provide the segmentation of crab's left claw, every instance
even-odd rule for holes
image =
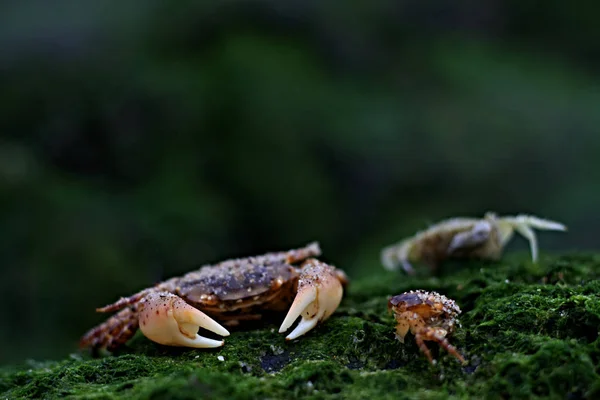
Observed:
[[[229,332],[219,324],[205,314],[188,304],[178,296],[167,292],[149,293],[143,300],[139,316],[139,326],[144,335],[153,341],[163,345],[202,348],[220,347],[225,343],[221,340],[215,340],[201,336],[197,334],[199,328],[203,328],[222,336],[229,336]]]
[[[343,294],[343,286],[347,281],[345,275],[339,270],[315,259],[309,259],[304,263],[299,281],[297,295],[284,320],[279,330],[279,334],[287,331],[300,315],[302,319],[297,326],[286,338],[286,340],[293,340],[306,333],[315,327],[319,321],[323,321],[330,317],[340,304]]]

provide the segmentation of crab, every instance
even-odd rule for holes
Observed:
[[[516,231],[529,241],[532,261],[537,263],[538,255],[538,248],[537,239],[533,228],[543,230],[566,231],[566,227],[561,223],[524,214],[513,216],[498,217],[495,213],[489,212],[481,219],[461,217],[448,219],[434,225],[410,238],[405,239],[393,245],[384,248],[381,253],[381,261],[384,267],[389,270],[397,270],[400,266],[411,275],[415,273],[411,263],[421,261],[427,264],[434,270],[445,260],[451,258],[477,258],[493,260],[497,260],[501,257],[503,249]]]
[[[81,337],[80,346],[112,351],[128,341],[139,328],[148,339],[162,345],[201,348],[221,347],[225,341],[212,339],[198,335],[199,328],[203,328],[220,336],[229,336],[229,331],[218,322],[230,327],[251,320],[259,320],[267,313],[288,311],[279,330],[280,334],[286,332],[300,316],[300,322],[285,339],[293,340],[313,329],[319,322],[328,319],[340,304],[345,286],[348,280],[344,272],[315,258],[321,254],[319,244],[315,242],[301,248],[284,252],[268,253],[260,256],[228,260],[214,265],[207,265],[183,276],[170,279],[99,309],[98,312],[119,312]]]
[[[452,332],[457,321],[457,316],[462,312],[454,301],[438,293],[418,290],[403,293],[390,298],[388,304],[388,310],[392,312],[397,323],[395,336],[402,344],[409,330],[415,336],[415,340],[420,349],[426,356],[432,365],[436,363],[424,341],[434,341],[438,343],[449,353],[458,359],[461,363],[465,363],[463,356],[447,341],[446,336]]]

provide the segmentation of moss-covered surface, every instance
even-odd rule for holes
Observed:
[[[205,351],[167,348],[153,344],[139,334],[119,354],[97,358],[84,354],[74,354],[62,361],[36,362],[0,369],[0,398],[188,399],[199,398],[245,399],[260,398],[344,398],[348,399],[453,398],[600,398],[600,341],[598,337],[600,328],[600,255],[545,257],[537,266],[519,257],[510,257],[499,263],[478,262],[447,264],[437,278],[424,271],[417,277],[388,273],[375,265],[372,276],[353,282],[338,312],[324,324],[299,340],[288,344],[278,332],[276,323],[269,323],[260,328],[233,332],[222,349]],[[449,340],[469,359],[465,367],[430,343],[430,348],[438,360],[438,365],[430,366],[411,339],[404,346],[394,339],[393,321],[386,308],[388,296],[417,288],[437,291],[455,299],[462,309],[461,326]]]

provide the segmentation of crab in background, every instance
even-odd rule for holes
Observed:
[[[452,333],[458,317],[461,311],[454,301],[438,293],[417,290],[403,293],[392,297],[388,303],[388,310],[392,312],[396,321],[396,337],[402,344],[409,330],[415,336],[415,340],[421,352],[425,354],[431,364],[436,364],[424,341],[434,341],[438,343],[449,353],[458,359],[461,363],[465,363],[464,357],[447,341],[446,336]]]
[[[408,274],[415,274],[411,263],[418,262],[423,262],[427,264],[433,269],[437,269],[444,260],[451,258],[475,258],[496,260],[501,257],[503,249],[516,231],[528,240],[533,262],[537,262],[538,256],[538,247],[536,235],[533,229],[563,231],[567,229],[563,224],[529,215],[523,215],[499,217],[494,213],[488,211],[482,219],[459,217],[442,221],[417,234],[398,243],[384,248],[381,253],[381,261],[384,267],[389,270],[396,270],[401,266]]]
[[[340,304],[347,278],[344,272],[316,259],[322,253],[317,242],[305,247],[284,252],[268,253],[260,256],[228,260],[215,265],[204,266],[183,276],[170,279],[97,310],[101,312],[120,311],[85,334],[80,341],[80,347],[105,348],[111,351],[128,341],[139,328],[148,339],[163,345],[208,348],[223,346],[224,341],[207,338],[199,335],[198,330],[202,328],[222,336],[229,336],[228,330],[220,324],[234,326],[246,320],[258,320],[267,312],[288,312],[279,330],[280,334],[287,331],[300,316],[300,321],[296,327],[285,339],[292,340],[308,332],[320,322],[330,317]]]

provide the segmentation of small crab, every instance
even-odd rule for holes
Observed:
[[[260,256],[228,260],[215,265],[208,265],[182,276],[170,279],[97,310],[101,312],[120,311],[105,322],[90,330],[81,338],[80,345],[94,349],[105,348],[112,351],[129,340],[139,328],[146,337],[153,341],[164,345],[203,348],[219,347],[225,343],[221,340],[215,340],[198,335],[198,329],[203,328],[222,336],[228,336],[229,332],[215,320],[219,321],[228,326],[234,326],[245,320],[257,320],[269,312],[281,312],[289,310],[278,332],[283,333],[301,316],[299,324],[285,339],[292,340],[306,333],[315,327],[319,321],[323,321],[330,317],[340,304],[348,277],[340,270],[314,258],[322,253],[317,242],[305,247],[285,252],[269,253]],[[300,266],[292,265],[301,262]]]
[[[421,290],[416,290],[397,295],[391,298],[388,303],[388,309],[392,312],[397,323],[396,330],[396,337],[402,344],[406,335],[410,329],[420,350],[425,354],[431,364],[436,363],[424,342],[429,340],[438,342],[446,351],[458,359],[462,364],[466,361],[445,337],[453,331],[457,318],[461,311],[454,301],[436,292],[428,292]]]
[[[410,238],[385,248],[381,251],[381,262],[387,270],[394,270],[401,266],[408,274],[415,274],[411,262],[423,261],[435,270],[443,260],[450,258],[477,258],[495,260],[499,259],[505,246],[512,237],[515,230],[529,241],[533,262],[537,262],[538,254],[538,248],[536,236],[533,228],[544,230],[566,231],[566,227],[560,223],[528,215],[509,216],[499,218],[495,213],[487,212],[483,219],[469,218],[462,217],[449,219],[436,224]]]

